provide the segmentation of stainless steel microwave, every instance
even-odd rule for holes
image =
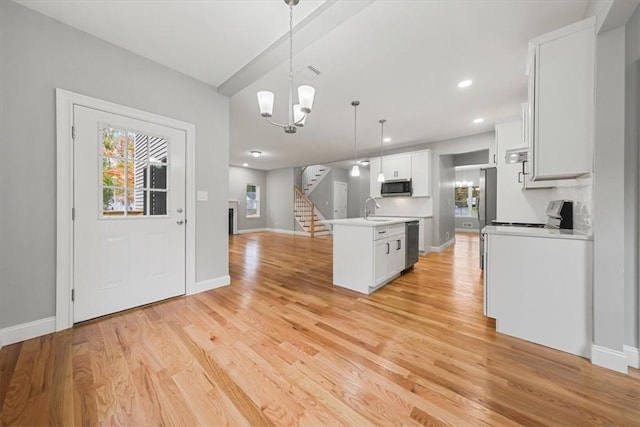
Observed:
[[[396,196],[412,196],[412,183],[411,179],[404,179],[402,180],[392,180],[386,181],[381,184],[381,196],[385,197]]]

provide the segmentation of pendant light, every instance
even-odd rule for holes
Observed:
[[[351,170],[351,177],[359,177],[360,173],[359,168],[357,164],[357,106],[361,103],[357,100],[350,103],[354,108],[354,162],[353,166]]]
[[[383,161],[383,147],[384,127],[384,123],[386,122],[385,118],[378,121],[381,125],[380,152],[380,169],[378,174],[377,181],[381,183],[385,181],[385,177],[383,171],[382,173]]]
[[[315,93],[315,89],[311,86],[305,85],[298,87],[298,96],[299,104],[293,104],[293,23],[293,7],[299,3],[299,0],[283,0],[289,7],[289,100],[288,110],[289,116],[287,124],[280,124],[270,120],[273,112],[274,97],[274,93],[269,91],[258,91],[257,96],[261,116],[273,125],[283,128],[285,132],[291,134],[296,132],[298,127],[303,127],[307,116],[311,111]]]

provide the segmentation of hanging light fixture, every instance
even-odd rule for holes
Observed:
[[[380,152],[380,169],[377,177],[377,181],[383,183],[381,182],[385,182],[385,177],[383,171],[382,173],[383,161],[383,150],[384,128],[384,123],[386,122],[385,118],[378,121],[381,125]]]
[[[257,97],[261,115],[271,124],[283,128],[286,133],[296,133],[298,127],[303,127],[307,116],[311,111],[315,93],[315,89],[312,86],[304,85],[298,87],[298,104],[293,105],[293,63],[292,59],[293,53],[293,7],[299,3],[299,0],[283,0],[289,7],[289,104],[288,109],[289,119],[288,124],[279,124],[269,119],[273,115],[274,93],[269,91],[261,91],[257,93]]]
[[[351,176],[355,177],[359,177],[360,173],[359,168],[357,164],[357,106],[361,103],[357,100],[350,103],[354,108],[354,162],[353,166],[351,170]]]

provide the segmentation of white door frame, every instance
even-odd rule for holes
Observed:
[[[347,198],[345,201],[347,204],[346,208],[345,217],[346,219],[348,216],[348,183],[346,182],[338,181],[334,181],[333,186],[333,209],[334,211],[332,216],[335,220],[336,206],[336,187],[338,184],[343,185],[347,191]]]
[[[72,212],[73,206],[73,144],[72,133],[74,104],[128,117],[184,131],[186,139],[186,213],[187,225],[186,230],[185,289],[187,295],[196,293],[195,270],[195,231],[196,227],[195,202],[195,125],[143,111],[94,98],[57,88],[56,93],[56,141],[57,146],[56,169],[57,180],[56,257],[56,332],[73,326],[73,305],[70,297],[74,282],[73,273],[73,263],[74,257]]]

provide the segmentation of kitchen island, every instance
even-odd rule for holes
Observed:
[[[369,217],[368,219],[360,218],[355,218],[323,221],[333,227],[333,284],[365,294],[370,294],[399,276],[406,266],[406,246],[405,223],[417,221],[413,218],[381,218]]]
[[[485,236],[484,276],[485,294],[485,315],[496,319],[496,331],[584,357],[590,357],[592,337],[592,270],[592,237],[575,230],[495,226],[487,226],[481,231]]]

